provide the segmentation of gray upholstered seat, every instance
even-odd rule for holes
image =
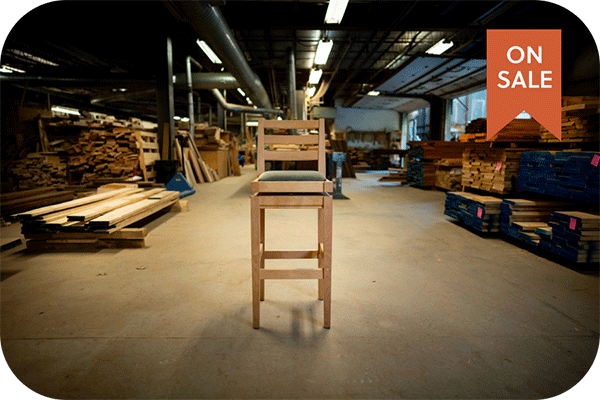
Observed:
[[[302,170],[298,171],[294,170],[289,171],[285,170],[283,171],[268,171],[264,172],[258,177],[258,181],[326,181],[326,177],[321,173],[317,171]]]

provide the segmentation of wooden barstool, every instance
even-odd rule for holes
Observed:
[[[264,299],[264,279],[318,279],[318,298],[324,302],[324,327],[329,329],[331,316],[331,271],[332,249],[332,182],[326,179],[325,146],[325,129],[324,120],[270,120],[260,119],[258,124],[257,149],[257,164],[258,178],[251,182],[251,231],[252,267],[253,328],[260,328],[260,301]],[[265,250],[265,209],[318,209],[318,247],[313,250]],[[317,161],[318,171],[265,171],[265,161],[302,161],[311,160]],[[314,259],[318,260],[318,269],[265,269],[265,259]],[[318,130],[318,134],[280,134],[286,130],[302,130]],[[286,145],[285,151],[277,150],[277,145]],[[265,130],[273,130],[273,134],[265,134]],[[290,145],[297,145],[296,149],[290,149]],[[265,151],[265,145],[269,145],[269,149]]]

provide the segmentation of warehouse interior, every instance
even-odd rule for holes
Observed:
[[[0,298],[3,375],[20,396],[63,398],[547,398],[570,392],[579,398],[599,391],[589,381],[599,344],[599,271],[600,253],[599,180],[600,94],[598,46],[580,18],[556,4],[533,1],[347,1],[337,19],[327,14],[334,1],[312,0],[54,2],[40,5],[21,18],[5,39],[0,57],[2,238]],[[331,326],[324,329],[324,307],[314,282],[300,279],[267,280],[259,329],[253,329],[253,289],[250,197],[257,172],[258,120],[325,120],[327,179],[333,181]],[[491,141],[486,141],[486,31],[492,29],[559,29],[561,33],[562,141],[525,113],[519,115]],[[322,232],[314,209],[267,210],[265,240],[267,248],[311,249]],[[266,267],[315,268],[312,260],[266,260]],[[313,169],[313,163],[270,163],[271,169]],[[329,50],[324,59],[317,59],[321,45]]]

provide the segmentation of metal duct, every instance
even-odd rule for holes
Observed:
[[[288,62],[289,66],[288,71],[288,98],[290,113],[290,119],[295,120],[297,119],[296,89],[296,78],[295,57],[294,48],[290,47],[288,50]]]
[[[252,101],[260,107],[267,109],[273,108],[266,91],[259,78],[250,67],[219,9],[212,6],[207,2],[193,1],[176,2],[178,7],[185,13],[185,17],[199,36],[207,43],[220,58],[224,66],[238,81],[241,88]]]
[[[212,89],[211,91],[219,103],[225,110],[233,112],[246,113],[269,114],[283,114],[282,110],[269,109],[261,108],[255,108],[251,106],[247,106],[227,103],[225,99],[218,89]]]
[[[203,73],[192,73],[191,77],[192,81],[193,89],[236,89],[240,87],[240,85],[234,76],[230,73],[214,72],[205,72]],[[187,82],[186,73],[179,73],[174,75],[174,84],[180,88],[187,87]]]

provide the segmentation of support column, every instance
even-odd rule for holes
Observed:
[[[157,99],[157,110],[158,136],[159,148],[164,149],[168,149],[160,156],[164,160],[173,160],[173,149],[175,129],[174,118],[174,103],[173,76],[173,51],[171,38],[166,36],[166,49],[165,57],[158,61],[159,69],[157,76],[157,89],[156,93]],[[165,124],[168,124],[168,147],[163,146],[163,135]]]
[[[445,101],[437,96],[433,96],[428,99],[430,106],[430,112],[429,135],[429,140],[444,141],[445,111]]]

